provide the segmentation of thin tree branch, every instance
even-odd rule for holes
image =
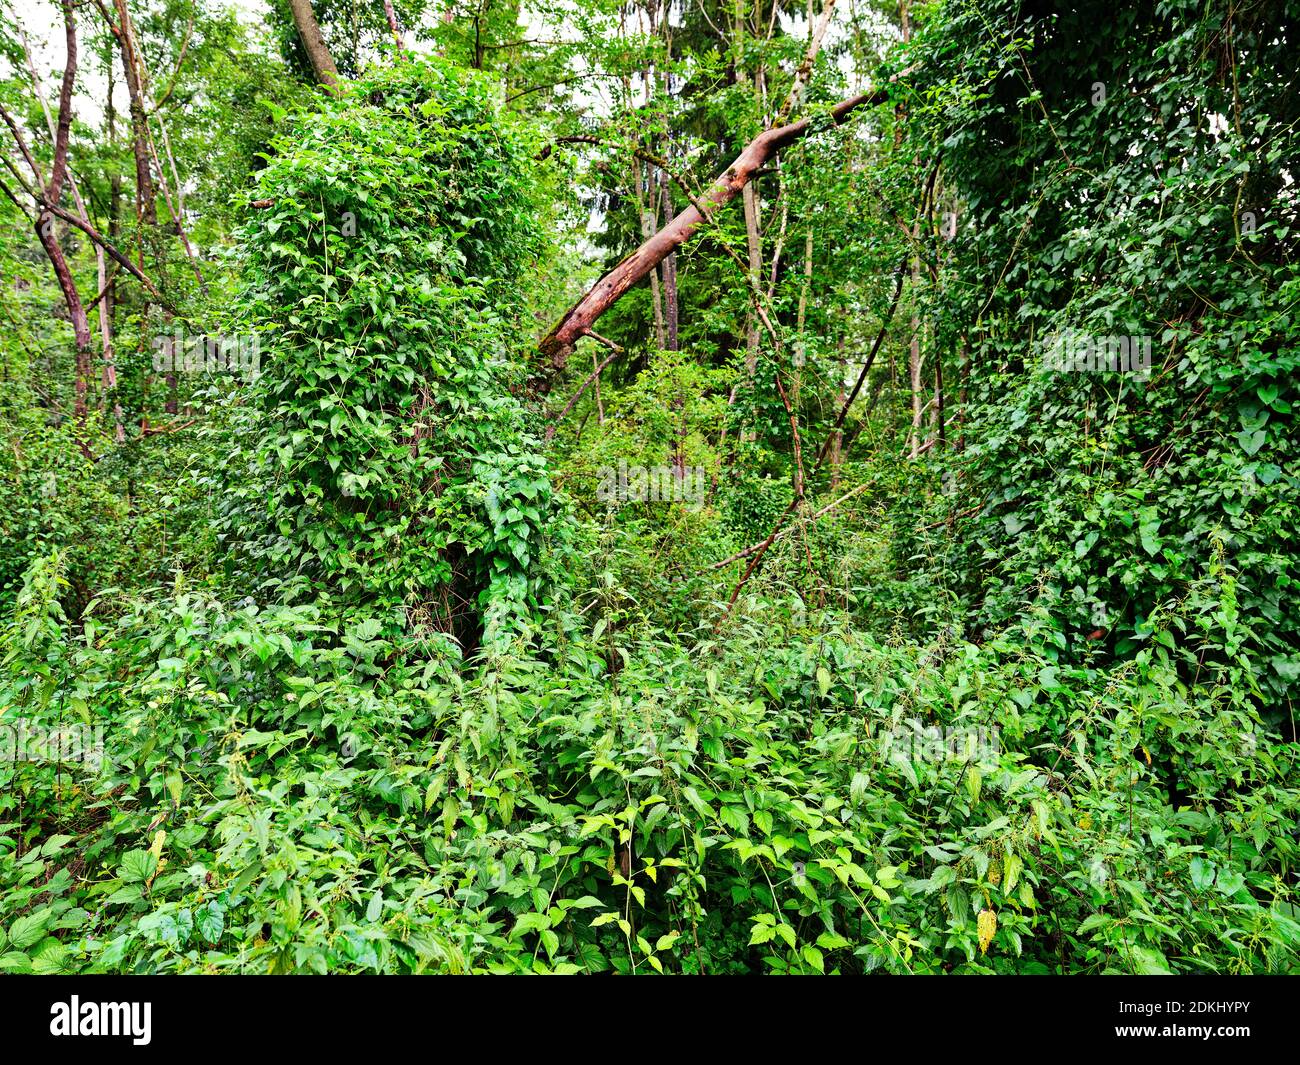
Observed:
[[[609,340],[589,331],[587,335],[611,348],[610,354],[596,366],[594,370],[586,379],[566,405],[547,428],[545,436],[546,443],[552,439],[556,431],[559,422],[563,420],[575,405],[578,400],[593,383],[598,381],[601,373],[623,350],[620,346]]]
[[[853,388],[843,405],[836,420],[821,449],[814,467],[814,473],[821,467],[836,432],[841,429],[847,416],[863,385],[890,325],[900,299],[903,285],[904,269],[901,265],[896,273],[895,290],[888,311],[882,320],[880,328]]]
[[[785,103],[776,117],[774,124],[782,124],[801,100],[803,91],[810,76],[825,35],[832,17],[836,0],[825,0],[823,10],[813,29],[805,56],[796,72],[794,81]],[[772,15],[775,16],[775,4]]]
[[[45,180],[39,166],[33,157],[16,122],[6,109],[0,103],[0,116],[10,129],[20,151],[32,172],[37,183],[45,187]]]
[[[866,490],[870,485],[864,484],[858,486],[834,501],[808,517],[807,522],[813,522],[830,512],[852,497]],[[717,570],[752,554],[762,546],[763,542],[758,542],[720,561],[710,565],[706,570]],[[786,536],[794,527],[790,526],[781,531],[771,540],[774,542]]]
[[[43,199],[39,201],[40,207],[81,230],[95,243],[101,247],[120,265],[139,281],[157,301],[174,311],[175,309],[171,303],[139,269],[89,223],[68,212],[64,209]]]

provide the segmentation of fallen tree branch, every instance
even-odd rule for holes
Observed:
[[[779,517],[768,537],[753,549],[754,555],[742,576],[733,589],[723,614],[719,619],[714,628],[715,633],[719,631],[738,598],[741,591],[761,561],[765,553],[778,536],[786,520],[795,509],[800,501],[800,497],[795,496]]]
[[[956,513],[947,516],[934,523],[917,527],[917,534],[937,528],[942,525],[950,524],[957,520],[973,515],[983,509],[986,504],[980,503]]]
[[[149,425],[147,414],[141,421],[141,437],[147,437],[152,435],[167,434],[177,432],[195,424],[196,419],[192,419],[179,423],[174,422],[163,425]]]
[[[105,297],[111,290],[117,279],[120,268],[115,265],[114,269],[107,277],[103,286],[98,293],[86,306],[87,311],[96,307]]]
[[[571,308],[539,343],[539,350],[549,361],[553,371],[562,370],[579,338],[588,334],[595,321],[631,288],[688,239],[700,225],[739,194],[759,170],[778,152],[804,136],[814,126],[811,117],[766,130],[752,141],[713,184],[703,197],[683,210],[666,226],[647,240],[603,277]],[[871,93],[854,96],[835,105],[829,113],[834,124],[843,124],[854,111],[864,106],[879,104],[889,98],[887,85]],[[891,84],[915,68],[910,67],[890,78]]]

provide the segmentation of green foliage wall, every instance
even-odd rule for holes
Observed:
[[[600,323],[625,350],[576,398],[543,456],[532,412],[576,393],[593,366],[588,340],[549,396],[528,395],[538,311],[638,239],[630,144],[662,148],[687,179],[706,179],[763,123],[804,42],[715,0],[648,34],[603,34],[624,5],[585,5],[553,48],[523,40],[508,4],[431,29],[446,58],[386,57],[339,96],[273,91],[285,73],[272,63],[236,77],[206,39],[175,94],[232,118],[219,162],[252,153],[275,115],[255,188],[218,188],[194,156],[205,126],[172,130],[202,189],[195,241],[224,241],[230,199],[244,198],[247,222],[234,254],[210,271],[213,331],[258,345],[260,375],[170,389],[137,360],[150,325],[137,289],[117,308],[126,409],[177,416],[147,436],[132,415],[120,447],[90,409],[83,437],[67,415],[74,354],[18,208],[0,224],[0,253],[23,263],[0,309],[21,328],[0,337],[0,972],[1194,973],[1296,972],[1299,793],[1289,685],[1296,678],[1294,188],[1278,176],[1297,158],[1294,3],[1072,8],[952,0],[916,9],[910,42],[875,53],[892,32],[857,40],[863,14],[843,15],[800,106],[813,111],[846,89],[848,58],[898,94],[845,127],[822,126],[765,170],[763,298],[780,338],[760,336],[753,384],[747,370],[746,234],[738,203],[678,251],[679,350],[659,351],[644,288]],[[841,462],[809,473],[809,499],[744,585],[745,549],[770,533],[793,491],[795,422],[807,465],[879,331],[882,344],[848,417]],[[1150,374],[1065,373],[1045,364],[1043,342],[1063,330],[1150,335]],[[617,115],[576,180],[567,148],[535,151],[591,127],[548,81],[569,75],[575,54],[612,84]],[[910,455],[913,329],[926,371],[915,396],[928,399],[941,368],[953,418]],[[689,499],[632,491],[610,499],[609,470],[633,466],[691,474]],[[353,15],[322,3],[331,46],[386,35],[379,8]],[[547,247],[565,211],[538,200],[603,204],[605,233],[571,212],[570,250]],[[90,735],[94,758],[53,756],[29,745]],[[191,294],[178,248],[148,267]],[[634,84],[649,62],[675,89]],[[86,246],[67,244],[84,279],[94,269]],[[228,102],[264,85],[277,104]],[[365,68],[366,52],[340,57],[345,74]]]
[[[416,629],[452,631],[467,645],[477,644],[480,624],[525,616],[553,499],[523,408],[510,390],[523,382],[512,358],[522,345],[518,283],[540,250],[518,133],[497,118],[487,82],[463,70],[405,58],[348,87],[345,98],[289,120],[252,198],[271,203],[254,214],[245,242],[246,312],[238,321],[259,338],[264,369],[249,400],[256,412],[243,431],[266,480],[250,490],[250,503],[269,503],[273,532],[256,548],[267,566],[295,568],[353,598],[372,596],[403,607]]]
[[[1063,655],[1075,660],[1100,650],[1124,660],[1151,642],[1158,609],[1180,600],[1228,554],[1239,573],[1231,602],[1212,623],[1219,636],[1211,658],[1247,665],[1253,695],[1276,721],[1285,720],[1300,666],[1300,589],[1295,415],[1300,268],[1294,252],[1300,209],[1282,174],[1300,154],[1300,88],[1284,25],[1295,29],[1296,4],[1256,4],[1249,12],[1177,3],[1037,13],[1015,4],[958,3],[939,8],[917,47],[927,81],[944,87],[921,144],[942,162],[960,220],[953,240],[936,242],[948,263],[927,294],[941,351],[970,404],[954,435],[965,447],[944,461],[947,511],[958,516],[933,558],[955,580],[978,624],[997,628],[1044,595],[1063,630]],[[1067,332],[1142,337],[1151,349],[1150,372],[1058,372],[1045,358],[1053,336]],[[1185,654],[1183,632],[1164,636],[1191,684],[1204,677],[1205,656]],[[908,512],[895,530],[900,558],[922,550]]]

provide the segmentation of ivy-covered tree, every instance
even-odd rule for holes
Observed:
[[[524,407],[510,390],[523,380],[514,357],[522,346],[519,284],[542,250],[524,168],[525,141],[496,111],[484,80],[435,62],[402,57],[322,102],[319,110],[288,120],[251,197],[258,201],[244,244],[244,285],[237,324],[260,350],[262,370],[250,398],[259,415],[246,426],[247,440],[269,483],[249,489],[267,511],[274,534],[262,548],[265,566],[307,573],[356,600],[376,599],[403,607],[414,629],[452,631],[469,650],[477,647],[485,624],[491,636],[527,617],[553,509],[551,487]]]

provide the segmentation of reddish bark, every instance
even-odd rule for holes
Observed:
[[[391,0],[383,0],[383,4],[387,21],[399,49],[404,48],[400,27]]]
[[[764,131],[745,148],[702,198],[685,209],[602,278],[569,310],[538,345],[555,370],[563,368],[578,339],[589,334],[593,325],[606,310],[678,248],[715,212],[735,198],[776,153],[803,137],[812,126],[811,118],[804,119]],[[855,96],[836,104],[831,113],[834,123],[841,124],[858,108],[883,101],[888,94],[882,89],[874,93]]]
[[[90,349],[91,340],[88,316],[69,266],[55,232],[52,211],[59,211],[58,206],[67,174],[67,157],[72,114],[71,101],[76,78],[78,51],[75,22],[71,0],[63,0],[66,50],[66,62],[61,84],[55,134],[54,152],[49,179],[45,187],[43,201],[35,222],[37,236],[51,263],[66,304],[74,330],[76,353],[76,369],[74,411],[79,426],[84,426],[87,410],[87,398],[91,366]]]

